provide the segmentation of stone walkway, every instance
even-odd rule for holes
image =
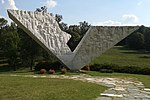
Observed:
[[[104,91],[104,92],[100,94],[100,96],[95,100],[150,100],[150,89],[148,88],[144,88],[144,84],[143,86],[142,82],[136,81],[132,81],[127,79],[115,78],[99,77],[91,76],[84,74],[80,74],[82,75],[74,75],[70,76],[62,75],[53,75],[45,76],[41,75],[43,76],[27,75],[10,75],[13,76],[20,76],[25,77],[42,78],[52,78],[67,79],[80,80],[84,82],[96,83],[97,84],[109,87],[109,89]]]

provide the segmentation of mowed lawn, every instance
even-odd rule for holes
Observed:
[[[146,67],[150,67],[150,52],[143,51],[129,50],[121,46],[116,46],[112,48],[103,54],[99,57],[95,59],[95,60],[90,63],[93,64],[115,64],[121,66],[131,66]],[[130,74],[114,73],[110,74],[112,73],[103,73],[93,72],[89,72],[90,75],[97,76],[101,76],[114,77],[127,78],[131,78],[135,80],[139,80],[139,81],[143,82],[146,87],[150,88],[150,75],[142,75]]]
[[[150,67],[150,51],[149,53],[145,51],[144,51],[128,50],[121,46],[118,46],[114,47],[103,54],[99,57],[95,59],[95,60],[90,63],[93,64],[105,64],[103,63],[111,64],[115,64],[121,66],[131,66],[129,65],[133,66],[146,67]]]
[[[84,82],[72,80],[60,79],[41,78],[35,78],[17,77],[10,76],[8,75],[0,74],[0,100],[91,100],[98,97],[100,93],[101,93],[107,88],[96,84]]]

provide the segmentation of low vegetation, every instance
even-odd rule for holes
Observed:
[[[116,46],[118,47],[115,47],[109,50],[101,56],[96,59],[92,62],[91,61],[90,69],[94,71],[105,71],[109,70],[109,72],[115,72],[126,73],[143,74],[150,75],[150,57],[149,59],[150,53],[146,51],[129,50],[121,46]]]

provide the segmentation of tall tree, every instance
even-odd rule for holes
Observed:
[[[18,28],[18,32],[21,40],[20,43],[20,49],[21,47],[20,53],[22,60],[23,65],[27,67],[30,67],[30,70],[32,70],[34,65],[34,63],[39,54],[40,54],[41,48],[36,42],[25,33],[22,29]]]
[[[5,27],[5,30],[2,31],[1,38],[2,36],[1,41],[2,39],[1,44],[2,42],[1,46],[2,44],[2,49],[4,52],[5,57],[8,59],[8,62],[11,67],[13,67],[14,72],[16,70],[16,66],[18,62],[19,51],[18,53],[19,49],[19,45],[20,39],[18,34],[16,30],[16,28],[15,30],[13,25],[12,27],[12,23],[10,27]]]
[[[84,35],[88,30],[91,25],[89,24],[87,23],[89,22],[84,21],[83,22],[79,22],[79,26],[81,31],[80,35],[81,33],[81,37],[85,36]]]
[[[134,33],[129,37],[128,44],[130,48],[135,49],[143,49],[144,45],[144,35],[143,34],[139,32],[136,32]]]
[[[8,21],[3,18],[0,18],[0,30],[1,28],[2,27],[6,25]]]

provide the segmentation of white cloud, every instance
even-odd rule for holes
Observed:
[[[6,1],[2,0],[2,3],[5,9],[13,9],[17,10],[19,8],[17,8],[14,0],[4,0]]]
[[[46,0],[48,1],[44,2],[44,5],[48,7],[49,8],[54,8],[57,4],[56,0]]]
[[[134,26],[141,25],[140,23],[139,25],[139,20],[137,16],[132,14],[126,14],[124,15],[123,15],[121,19],[122,19],[122,22],[110,20],[102,22],[93,23],[92,25],[101,26]]]
[[[137,23],[139,22],[139,21],[138,17],[136,15],[132,14],[126,14],[122,16],[124,23],[128,24],[129,22],[129,24],[134,23],[132,24]]]
[[[107,20],[109,21],[99,22],[94,25],[101,26],[120,26],[121,24],[122,23],[117,21]]]
[[[143,3],[143,1],[140,1],[136,4],[139,6],[141,6]]]
[[[5,1],[3,0],[1,0],[1,2],[3,5]]]
[[[0,15],[0,18],[2,18],[4,17]]]

